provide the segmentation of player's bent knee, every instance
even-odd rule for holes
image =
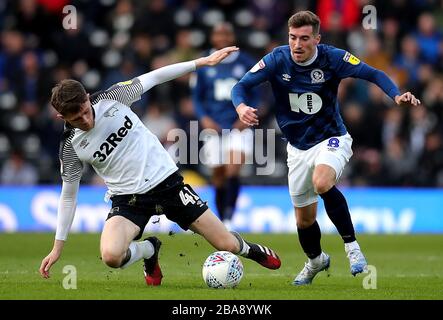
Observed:
[[[309,227],[316,222],[316,214],[300,214],[300,211],[296,216],[296,225],[298,229],[305,229]]]
[[[313,179],[313,183],[316,193],[321,194],[322,194],[328,191],[333,187],[334,183],[334,182],[324,178],[315,178],[317,179]]]
[[[114,268],[118,268],[121,266],[122,260],[122,256],[113,252],[108,250],[104,250],[102,253],[102,261],[108,266]]]
[[[309,227],[315,222],[315,218],[313,219],[309,219],[297,220],[296,224],[298,229],[305,229]]]

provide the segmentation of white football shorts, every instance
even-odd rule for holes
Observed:
[[[254,141],[253,130],[247,128],[241,131],[237,129],[231,129],[228,133],[216,134],[208,134],[203,136],[204,144],[200,152],[201,154],[201,162],[211,168],[213,168],[227,164],[231,162],[235,164],[241,162],[241,157],[232,159],[229,158],[230,151],[236,151],[244,153],[246,159],[249,159],[253,154]]]
[[[304,207],[309,205],[318,201],[318,195],[314,190],[312,179],[314,169],[317,164],[324,164],[328,165],[334,169],[336,173],[336,182],[340,178],[345,166],[353,154],[352,149],[352,139],[348,132],[342,136],[328,138],[307,150],[300,150],[288,143],[287,147],[288,159],[287,157],[288,173],[288,180],[289,190],[292,202],[295,207]]]

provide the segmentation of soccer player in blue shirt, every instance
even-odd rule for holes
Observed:
[[[318,195],[323,199],[327,214],[336,227],[344,242],[345,250],[349,259],[351,272],[353,276],[364,271],[367,266],[367,262],[356,240],[355,233],[347,203],[343,195],[335,185],[352,154],[352,140],[342,120],[337,99],[337,91],[341,79],[351,77],[363,79],[374,83],[399,105],[407,104],[415,106],[421,103],[411,92],[401,94],[396,86],[385,73],[366,64],[350,53],[332,46],[320,44],[320,19],[311,11],[302,11],[295,14],[288,20],[289,36],[289,45],[277,47],[256,64],[237,84],[232,91],[232,99],[239,117],[246,125],[253,126],[258,124],[257,110],[247,105],[246,93],[252,88],[265,81],[270,81],[275,98],[275,112],[278,124],[288,142],[288,176],[289,190],[295,211],[299,241],[309,259],[302,270],[293,281],[294,286],[310,284],[317,273],[328,268],[330,264],[330,257],[322,251],[320,243],[321,234],[319,226],[316,220]]]
[[[244,52],[235,52],[219,64],[198,69],[191,80],[193,102],[198,119],[205,133],[205,143],[202,149],[202,162],[212,170],[212,183],[215,188],[215,200],[218,213],[220,218],[229,230],[235,208],[240,189],[240,181],[239,177],[241,168],[247,158],[253,154],[253,133],[251,129],[239,120],[236,111],[232,108],[231,93],[232,88],[255,63],[255,60]],[[224,47],[234,45],[235,41],[235,34],[232,25],[226,21],[214,26],[210,36],[212,48],[209,53]],[[251,106],[257,106],[259,101],[259,94],[255,89],[252,100],[248,100]],[[224,128],[227,134],[221,134]]]

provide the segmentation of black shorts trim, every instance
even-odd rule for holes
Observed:
[[[174,172],[161,183],[153,189],[144,194],[115,195],[111,197],[112,203],[112,208],[106,220],[117,215],[122,216],[133,222],[140,228],[140,233],[133,239],[136,240],[140,239],[149,220],[154,215],[160,215],[164,214],[168,219],[176,223],[184,230],[188,230],[190,225],[208,209],[206,202],[201,199],[189,184],[183,184],[183,178],[178,172]]]

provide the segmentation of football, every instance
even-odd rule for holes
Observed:
[[[239,284],[243,276],[243,265],[239,257],[228,251],[217,251],[208,256],[208,257],[204,263],[202,271],[204,282],[211,288],[234,288]]]

